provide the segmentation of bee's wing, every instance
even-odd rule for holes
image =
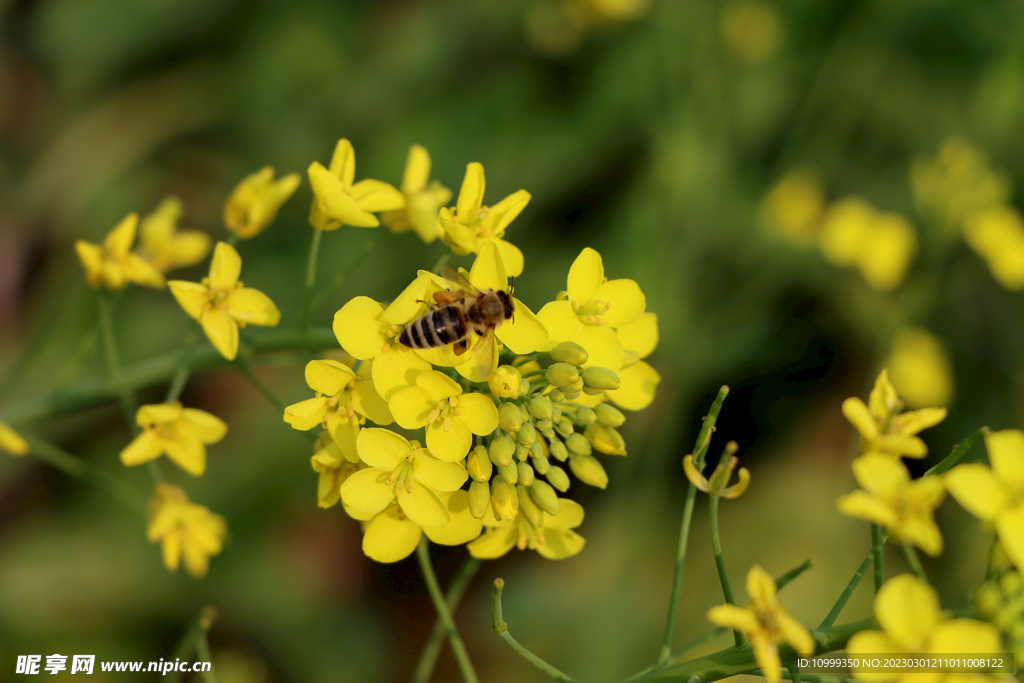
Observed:
[[[485,382],[488,379],[496,364],[494,332],[494,328],[488,328],[483,335],[477,338],[472,348],[473,354],[480,374]]]
[[[463,273],[448,265],[443,265],[441,271],[441,276],[461,289],[471,294],[477,294],[480,292]]]

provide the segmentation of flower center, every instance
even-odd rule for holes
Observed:
[[[452,419],[462,414],[456,408],[459,396],[453,396],[437,402],[435,407],[428,416],[428,422],[443,422],[443,427],[446,432],[450,431]]]
[[[571,302],[572,307],[582,322],[588,324],[601,326],[608,323],[602,318],[610,308],[610,303],[604,300],[599,299],[595,299],[584,303],[577,300]]]

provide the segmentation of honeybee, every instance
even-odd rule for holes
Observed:
[[[470,333],[475,333],[478,337],[472,348],[475,360],[481,375],[486,379],[494,368],[496,345],[493,340],[494,330],[505,321],[514,318],[514,303],[511,294],[503,290],[479,290],[461,273],[446,265],[442,270],[442,276],[452,284],[454,288],[433,293],[433,298],[438,307],[411,321],[404,329],[399,338],[400,344],[413,349],[434,348],[452,344],[454,353],[459,357],[470,348]]]

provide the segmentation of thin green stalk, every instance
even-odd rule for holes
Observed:
[[[431,268],[430,272],[437,274],[439,274],[442,267],[446,265],[453,253],[450,247],[447,247]]]
[[[198,328],[193,328],[186,337],[181,353],[181,359],[169,386],[164,402],[170,403],[178,400],[184,388],[191,373],[190,372],[188,361],[191,354],[199,339],[199,333]]]
[[[718,512],[719,496],[710,496],[709,514],[714,557],[725,599],[728,604],[734,605],[735,601],[724,560],[720,539],[718,519]],[[734,630],[734,638],[736,646],[740,647],[746,642],[742,633]]]
[[[826,629],[832,626],[870,566],[874,563],[875,552],[873,546],[867,556],[856,571],[826,617],[819,626],[818,630]],[[886,535],[883,535],[881,540],[884,543]]]
[[[781,590],[786,585],[795,579],[807,570],[817,565],[817,558],[810,558],[802,564],[788,571],[775,580],[777,590]]]
[[[874,592],[877,594],[884,582],[884,566],[883,547],[884,541],[881,528],[878,524],[872,522],[871,527],[873,561],[874,569],[873,573],[874,585]]]
[[[787,678],[795,683],[802,683],[801,674],[796,660],[792,658],[787,663],[788,674],[791,674]]]
[[[23,437],[30,446],[30,453],[46,463],[73,477],[84,479],[103,489],[138,513],[145,515],[147,511],[147,500],[145,494],[126,482],[91,463],[31,434],[24,434]]]
[[[266,385],[253,371],[246,361],[240,357],[236,357],[234,364],[242,373],[250,384],[260,392],[275,409],[281,417],[283,416],[286,408],[284,404]],[[311,431],[304,431],[303,433],[310,441],[315,442],[318,437]]]
[[[725,399],[729,392],[729,387],[723,385],[720,389],[707,415],[704,420],[696,442],[694,453],[694,464],[699,471],[704,467],[706,454],[710,443],[711,435],[714,431],[715,424]]]
[[[102,293],[99,299],[99,312],[101,331],[103,338],[108,374],[112,383],[119,384],[121,380],[121,374],[116,339],[113,324],[112,306],[110,297]],[[135,420],[137,409],[137,405],[132,391],[122,388],[118,395],[125,418],[133,434],[138,434],[139,428]]]
[[[373,250],[382,231],[376,230],[372,236],[364,242],[362,249],[354,256],[346,268],[336,273],[329,284],[312,299],[309,312],[311,316],[327,298],[350,277],[353,272],[364,262],[364,257]],[[292,319],[291,324],[299,324],[302,320],[302,313],[300,312]]]
[[[238,234],[234,232],[230,232],[226,239],[224,240],[226,243],[234,248],[237,247],[239,240]]]
[[[315,284],[318,255],[323,233],[323,230],[314,229],[308,257],[305,281],[301,328],[304,332],[308,330],[312,299],[312,291]]]
[[[940,475],[947,471],[961,459],[970,449],[974,442],[989,432],[988,427],[981,427],[957,445],[949,455],[933,467],[926,471],[925,475]]]
[[[204,662],[212,662],[211,653],[208,640],[208,632],[204,630],[201,634],[196,644],[196,660]],[[217,683],[216,675],[211,665],[210,670],[201,672],[200,676],[205,683]]]
[[[563,683],[574,683],[572,678],[557,669],[532,653],[516,641],[508,631],[508,625],[503,619],[501,598],[504,585],[503,579],[497,578],[494,582],[494,587],[492,597],[492,614],[494,631],[518,653],[552,678]]]
[[[923,581],[928,583],[928,579],[915,549],[910,543],[903,542],[902,545],[908,563],[914,573]]]
[[[438,618],[427,641],[422,650],[412,679],[413,683],[426,683],[430,680],[442,647],[446,638],[445,626],[442,620]],[[471,582],[481,566],[481,561],[471,556],[467,556],[452,579],[447,591],[446,600],[450,612],[454,614]]]
[[[449,638],[452,650],[463,678],[468,683],[478,683],[478,679],[468,654],[451,615],[449,607],[441,590],[430,561],[427,539],[423,535],[416,549],[417,559],[439,618],[443,624]]]
[[[195,653],[206,661],[210,661],[207,634],[217,617],[217,609],[210,605],[206,605],[201,609],[197,618],[193,621],[180,642],[174,653],[176,659],[186,660]],[[168,683],[179,683],[183,677],[183,672],[175,671],[169,673]],[[206,653],[205,658],[199,650],[205,646]]]

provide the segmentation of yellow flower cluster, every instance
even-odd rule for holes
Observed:
[[[989,580],[978,589],[974,601],[983,617],[997,627],[1010,651],[1019,662],[1024,655],[1024,580],[1019,571],[1011,570]]]
[[[225,520],[205,507],[191,502],[183,490],[173,485],[162,483],[156,486],[149,503],[149,518],[147,533],[150,542],[161,542],[164,565],[171,571],[176,571],[183,557],[187,572],[197,578],[204,576],[208,569],[210,557],[221,552],[227,532]]]

